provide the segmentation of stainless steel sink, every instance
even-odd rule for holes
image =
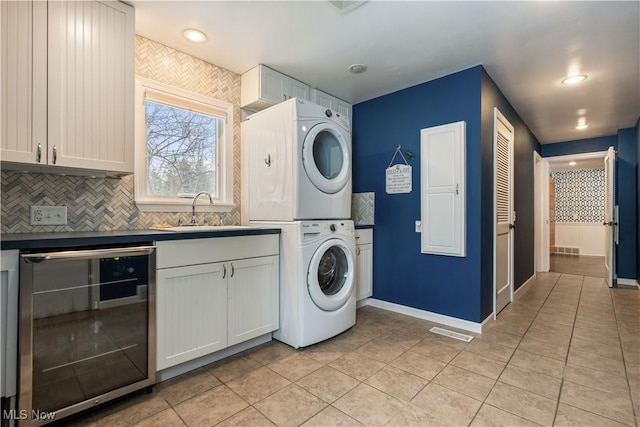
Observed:
[[[180,226],[164,228],[155,228],[158,230],[174,232],[196,232],[217,231],[240,230],[245,229],[256,228],[251,226],[229,225],[218,226],[214,225],[198,225],[196,226]]]

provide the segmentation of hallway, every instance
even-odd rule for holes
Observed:
[[[606,271],[604,261],[605,257],[595,256],[575,255],[555,254],[551,254],[550,259],[550,271],[557,273],[588,276],[602,278],[606,276]]]
[[[82,425],[263,426],[284,425],[326,426],[346,425],[435,426],[552,426],[638,426],[640,407],[640,291],[625,289],[609,289],[601,278],[544,272],[516,297],[516,301],[505,308],[485,333],[468,343],[429,332],[431,322],[371,307],[359,308],[356,326],[337,337],[302,350],[295,350],[276,341],[271,342],[157,385],[150,395],[138,395],[78,420]]]

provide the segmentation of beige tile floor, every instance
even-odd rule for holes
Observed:
[[[359,426],[437,426],[460,425],[483,426],[638,426],[640,410],[640,292],[627,289],[608,289],[601,278],[554,273],[542,274],[505,309],[485,333],[466,343],[429,332],[430,322],[369,307],[358,309],[357,325],[342,335],[306,349],[297,351],[276,341],[258,347],[156,386],[151,394],[135,396],[73,422],[85,425],[187,426]]]

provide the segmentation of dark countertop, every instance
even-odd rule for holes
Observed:
[[[374,228],[374,225],[355,225],[355,229],[370,229]]]
[[[36,233],[12,233],[0,235],[0,245],[2,250],[17,249],[59,248],[77,246],[100,245],[110,245],[131,244],[144,242],[195,239],[215,237],[227,237],[272,234],[280,234],[281,230],[277,228],[256,228],[235,229],[180,232],[157,230],[132,230],[110,231],[62,232]]]

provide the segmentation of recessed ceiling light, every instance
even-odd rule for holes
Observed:
[[[348,67],[348,71],[354,74],[360,74],[365,72],[368,68],[366,65],[362,64],[353,64]]]
[[[569,162],[570,167],[571,166],[575,166],[577,163],[574,161],[570,161],[572,162]]]
[[[194,29],[187,29],[183,31],[183,36],[190,41],[196,43],[203,43],[207,41],[207,39],[206,35],[202,32],[198,30]]]
[[[583,116],[578,118],[577,125],[575,128],[578,130],[583,130],[588,128],[588,126],[586,123],[586,117]]]
[[[572,76],[567,77],[561,81],[563,82],[561,83],[569,85],[576,84],[583,81],[587,78],[587,75],[574,75]]]

